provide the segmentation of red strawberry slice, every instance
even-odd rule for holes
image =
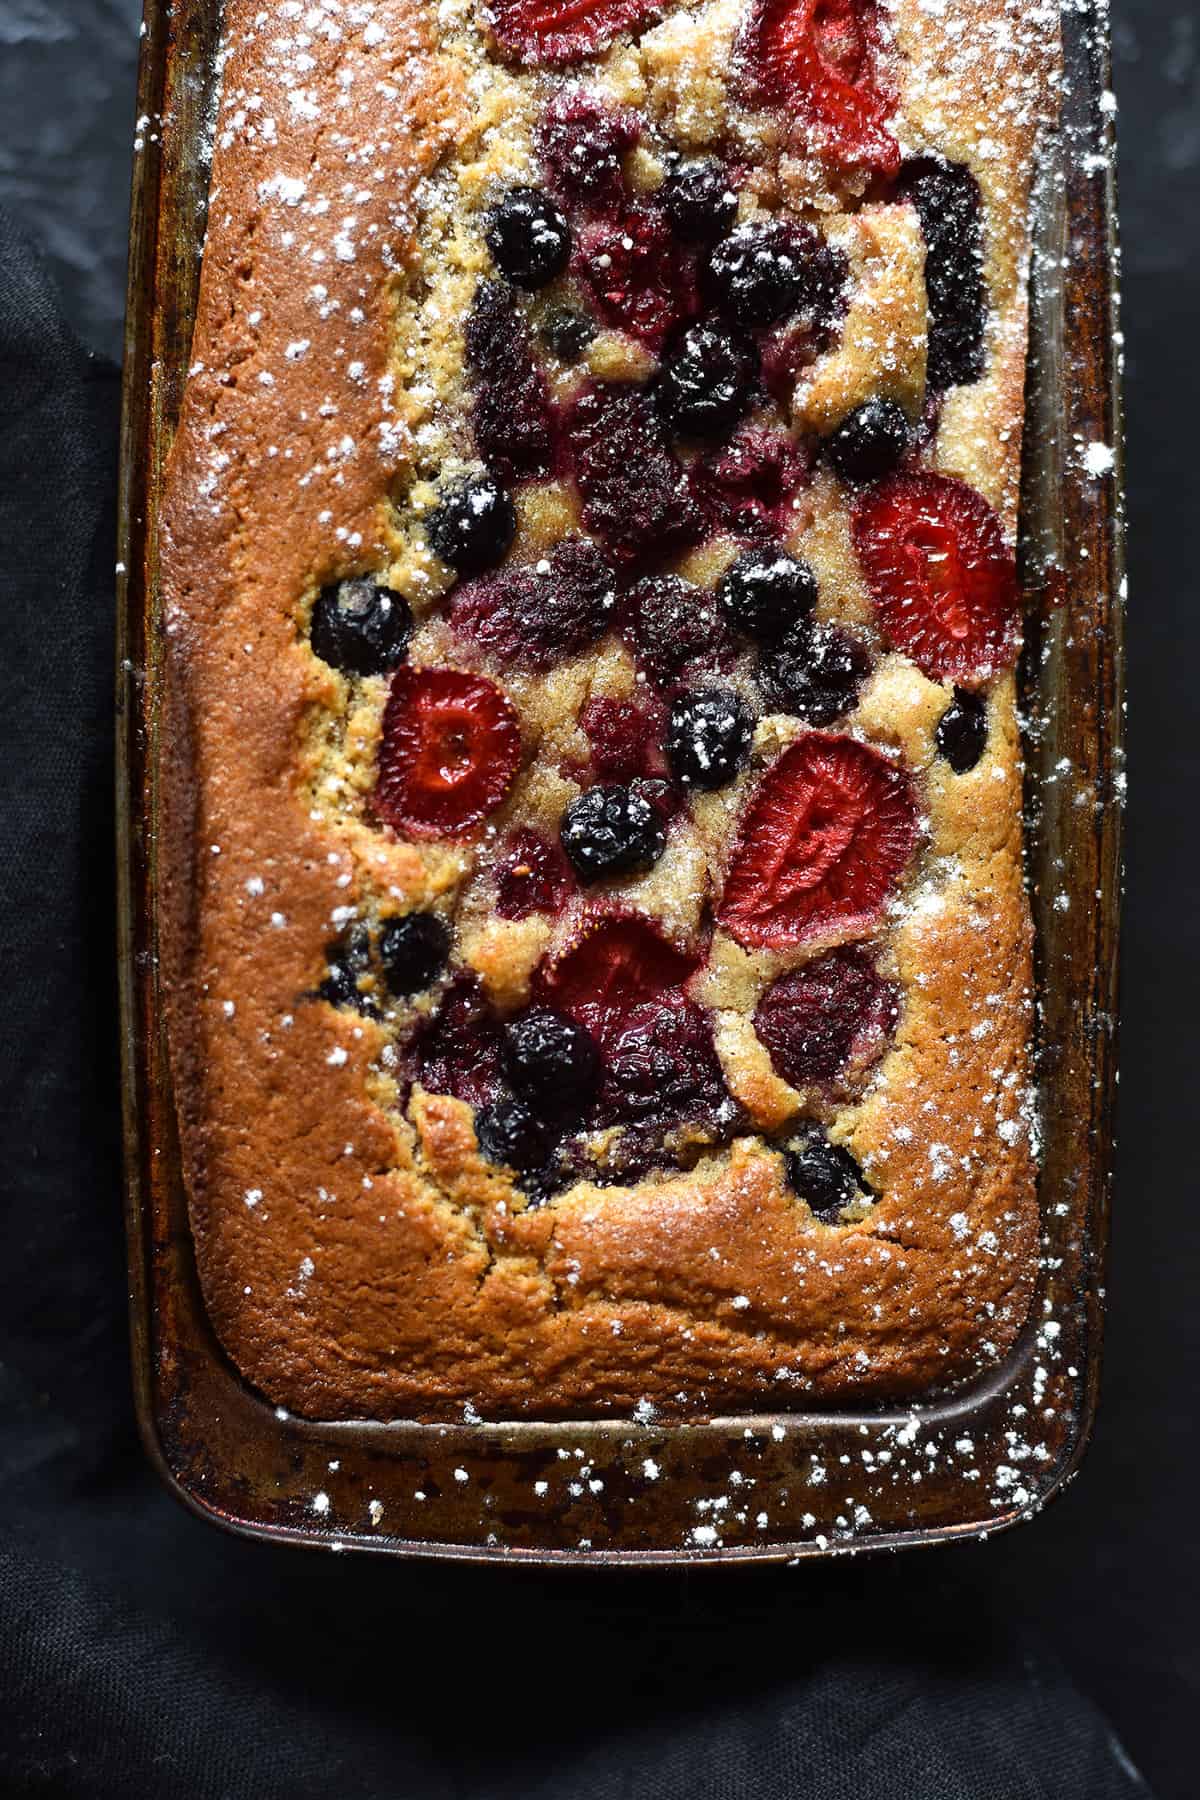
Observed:
[[[718,914],[719,922],[746,948],[793,946],[834,931],[845,937],[873,927],[909,860],[917,835],[917,807],[908,775],[872,749],[848,737],[810,732],[786,750],[764,775],[743,817]]]
[[[511,787],[521,758],[521,735],[515,709],[499,688],[484,677],[449,669],[418,668],[406,665],[396,671],[383,717],[374,811],[399,834],[411,837],[460,836],[474,828],[502,802]]]
[[[891,176],[897,172],[901,159],[899,144],[887,125],[889,102],[879,80],[878,10],[873,0],[760,0],[750,14],[739,43],[742,95],[751,104],[784,106],[814,149],[832,163]]]
[[[606,915],[593,922],[567,950],[543,967],[537,983],[547,1003],[577,1019],[603,1041],[638,1007],[651,1002],[682,1004],[682,988],[697,967],[697,959],[670,943],[650,921],[638,915]]]
[[[519,62],[529,65],[564,64],[574,62],[603,50],[619,33],[639,27],[660,14],[663,0],[492,0],[490,11],[493,34],[500,49]]]
[[[880,625],[893,646],[908,656],[934,681],[980,679],[1013,664],[1019,645],[1020,607],[1015,558],[995,513],[978,493],[957,479],[922,473],[898,475],[867,491],[855,503],[852,525],[854,544],[872,595]]]

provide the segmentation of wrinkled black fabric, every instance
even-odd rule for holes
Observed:
[[[138,1446],[129,1392],[118,1152],[112,842],[112,569],[118,378],[71,339],[37,259],[0,214],[0,611],[2,665],[0,1160],[5,1189],[0,1261],[0,1790],[4,1795],[367,1800],[561,1800],[1123,1800],[1148,1793],[1094,1707],[1077,1692],[1047,1649],[1012,1627],[1005,1588],[945,1554],[790,1571],[629,1576],[425,1568],[304,1554],[228,1540],[183,1512],[161,1491]]]

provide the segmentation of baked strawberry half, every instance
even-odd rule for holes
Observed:
[[[817,153],[831,163],[890,176],[898,171],[901,159],[899,143],[889,128],[890,98],[881,79],[879,13],[874,0],[756,0],[738,42],[739,93],[749,104],[781,107]]]
[[[579,938],[557,957],[543,966],[536,985],[547,1003],[581,1022],[603,1041],[636,1009],[649,1003],[682,1002],[682,988],[697,967],[697,960],[668,941],[650,920],[633,915],[606,915],[588,924]]]
[[[521,734],[515,710],[503,692],[487,678],[451,669],[403,666],[395,673],[384,714],[373,803],[376,814],[401,835],[411,837],[454,837],[464,835],[495,810],[510,790],[521,760]]]
[[[1019,647],[1020,605],[1015,558],[995,513],[977,492],[957,479],[926,473],[898,475],[864,492],[855,503],[852,522],[853,538],[883,632],[894,647],[910,657],[927,676],[936,681],[981,679],[1013,664]]]
[[[870,747],[848,737],[811,732],[789,747],[763,776],[742,820],[717,917],[720,924],[746,948],[782,948],[834,933],[849,937],[873,927],[904,871],[917,838],[917,806],[908,775]]]
[[[488,12],[497,46],[515,60],[526,65],[562,65],[578,61],[605,49],[619,33],[639,27],[659,15],[662,9],[661,0],[492,0]]]

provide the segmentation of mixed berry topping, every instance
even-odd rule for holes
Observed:
[[[416,1079],[430,1093],[451,1095],[474,1106],[489,1106],[504,1089],[503,1043],[499,1022],[476,980],[462,977],[449,988],[436,1012],[424,1025],[414,1044],[414,1068]]]
[[[687,672],[717,666],[724,660],[731,646],[714,594],[671,574],[646,577],[629,591],[622,608],[621,630],[634,652],[639,671],[656,687],[670,688]]]
[[[751,104],[778,107],[809,148],[831,164],[893,176],[901,163],[899,145],[888,125],[890,99],[881,71],[879,11],[873,0],[756,0],[737,45],[741,91]]]
[[[315,654],[332,667],[350,675],[369,676],[381,674],[395,667],[404,656],[413,628],[412,614],[403,596],[366,578],[341,581],[322,590],[314,605],[310,628],[310,643]]]
[[[775,981],[761,998],[754,1017],[755,1031],[769,1053],[776,1071],[795,1088],[852,1076],[860,1077],[882,1056],[900,1013],[895,988],[881,978],[871,957],[862,947],[847,946],[830,952]]]
[[[614,1024],[634,1008],[648,1001],[661,1002],[681,998],[684,986],[697,969],[697,958],[673,945],[653,922],[638,914],[607,915],[591,923],[567,950],[541,970],[539,985],[548,1002],[583,1023],[602,1041]]]
[[[805,310],[824,310],[829,298],[828,250],[814,227],[795,221],[776,218],[740,226],[715,246],[708,259],[705,275],[706,288],[717,308],[742,327],[765,327]]]
[[[700,245],[712,242],[732,228],[737,215],[738,197],[727,167],[719,161],[708,159],[680,164],[669,172],[660,191],[660,196],[674,232],[683,242]]]
[[[728,623],[739,633],[761,643],[777,643],[793,627],[810,614],[818,598],[817,580],[808,564],[780,549],[768,546],[746,552],[735,560],[718,586],[718,602]]]
[[[612,566],[594,544],[582,537],[560,541],[551,554],[534,565],[509,566],[497,573],[460,586],[453,595],[449,613],[452,629],[499,659],[528,667],[545,667],[558,658],[576,654],[595,641],[610,624],[617,596]]]
[[[505,557],[516,531],[516,513],[510,498],[491,473],[483,470],[444,484],[437,505],[424,520],[427,542],[440,559],[459,574],[471,574],[496,565]]]
[[[960,687],[956,687],[951,705],[943,715],[936,729],[935,740],[938,753],[958,775],[967,773],[977,765],[987,745],[987,716],[986,705],[982,697]]]
[[[705,1124],[714,1137],[734,1116],[707,1020],[700,1007],[681,999],[676,1003],[649,1002],[631,1009],[610,1025],[604,1043],[604,1055],[595,1115],[598,1126],[621,1125],[653,1131],[655,1139],[693,1123]],[[622,1175],[630,1174],[628,1153],[623,1160]]]
[[[748,760],[755,721],[744,701],[731,689],[712,688],[679,696],[672,706],[666,736],[666,753],[674,778],[684,786],[706,791],[718,789],[731,781]]]
[[[403,837],[461,836],[482,822],[507,797],[521,760],[521,735],[516,713],[502,690],[485,677],[447,668],[405,668],[395,674],[383,718],[374,806],[377,815]]]
[[[857,1161],[843,1146],[832,1143],[816,1126],[808,1128],[792,1149],[785,1152],[784,1161],[787,1179],[794,1192],[808,1204],[819,1223],[837,1224],[843,1208],[873,1198],[872,1192]]]
[[[684,436],[710,439],[725,435],[746,411],[752,397],[758,358],[752,342],[737,332],[711,321],[690,324],[667,349],[663,360],[657,392],[659,408],[674,433]]]
[[[664,425],[648,391],[629,383],[595,383],[583,389],[570,410],[567,425],[583,507],[584,522],[614,552],[626,557],[640,551],[656,554],[700,535],[703,520],[690,494],[684,469],[667,444]]]
[[[554,432],[545,380],[534,358],[528,330],[511,289],[497,281],[479,283],[464,332],[466,356],[473,387],[472,422],[480,456],[506,482],[540,478],[550,474],[554,459]]]
[[[836,626],[805,619],[789,629],[782,640],[759,656],[755,671],[758,685],[769,708],[794,715],[810,725],[823,726],[831,724],[856,706],[860,689],[871,669],[871,658],[861,642]]]
[[[533,830],[522,827],[512,835],[497,866],[495,911],[501,919],[518,920],[540,913],[555,914],[562,907],[574,884],[571,871],[559,844],[551,842]]]
[[[852,522],[854,544],[871,592],[880,626],[890,642],[934,681],[980,678],[1011,665],[1017,653],[1020,608],[1015,559],[997,517],[980,494],[957,479],[926,473],[895,476],[857,499]]]
[[[925,280],[930,314],[927,377],[930,387],[937,390],[977,381],[984,371],[987,302],[983,271],[982,207],[978,182],[969,168],[930,155],[906,163],[897,182],[897,194],[910,200],[918,213],[926,243]]]
[[[413,912],[384,921],[379,931],[379,956],[388,990],[397,997],[408,997],[426,989],[445,972],[451,946],[450,932],[444,920],[429,912]]]
[[[579,723],[589,742],[592,768],[599,781],[629,783],[666,776],[667,766],[662,746],[666,717],[662,703],[651,693],[637,700],[603,696],[589,700],[580,713]]]
[[[658,348],[670,332],[696,308],[693,260],[678,244],[658,203],[652,200],[627,201],[615,215],[591,221],[582,229],[576,265],[604,318],[652,348]]]
[[[578,795],[567,807],[560,830],[562,846],[579,879],[589,883],[626,873],[645,872],[657,862],[665,847],[666,833],[660,810],[644,795],[619,783],[594,786]]]
[[[868,401],[847,416],[827,439],[825,449],[829,461],[842,479],[856,483],[876,481],[894,472],[908,451],[911,433],[907,415],[897,403],[876,397]]]
[[[717,920],[746,948],[781,948],[835,933],[846,936],[872,929],[904,872],[917,838],[917,807],[908,776],[873,749],[853,739],[810,732],[782,754],[761,779],[743,816]]]
[[[562,212],[548,196],[533,188],[521,186],[510,190],[491,213],[484,237],[497,268],[513,284],[530,292],[545,286],[563,272],[569,259],[571,247],[570,229]]]

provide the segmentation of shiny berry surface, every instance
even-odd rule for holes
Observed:
[[[668,174],[658,194],[674,231],[681,240],[694,244],[710,243],[730,230],[737,216],[738,200],[736,189],[724,164],[711,159],[683,163]]]
[[[644,578],[631,589],[623,602],[621,632],[633,650],[638,668],[655,687],[669,688],[687,672],[720,666],[733,647],[713,593],[676,576],[663,574]]]
[[[580,1112],[589,1100],[596,1085],[599,1063],[596,1045],[586,1028],[560,1012],[534,1006],[508,1022],[504,1029],[506,1065],[515,1091],[541,1116],[551,1118]]]
[[[977,765],[986,748],[988,732],[986,703],[982,697],[962,688],[955,688],[952,704],[943,715],[936,729],[935,740],[937,751],[956,774],[966,774]]]
[[[377,1010],[374,998],[360,987],[360,981],[371,973],[371,951],[369,931],[360,919],[348,926],[339,939],[326,948],[327,973],[318,990],[321,998],[338,1007],[351,1007],[372,1015]]]
[[[561,827],[561,842],[565,852],[581,881],[592,882],[616,875],[646,871],[657,862],[665,847],[666,833],[659,810],[637,792],[618,784],[596,786],[580,794],[568,805]]]
[[[494,566],[505,557],[516,531],[516,514],[510,498],[493,475],[483,470],[444,484],[437,504],[424,520],[427,540],[437,556],[459,574],[469,575]]]
[[[799,222],[771,219],[740,226],[713,248],[707,264],[706,287],[717,307],[733,321],[746,328],[768,326],[822,299],[826,283],[822,239],[813,227]]]
[[[819,1223],[837,1224],[844,1207],[871,1197],[871,1190],[857,1161],[843,1146],[836,1145],[813,1127],[784,1157],[787,1179],[794,1192],[807,1203]]]
[[[344,581],[323,589],[314,606],[310,629],[312,651],[325,662],[344,673],[365,676],[378,675],[392,669],[403,659],[414,626],[409,606],[401,594],[365,578]]]
[[[766,547],[747,552],[736,559],[722,578],[717,591],[719,605],[728,624],[739,633],[761,643],[776,643],[794,626],[810,614],[819,596],[816,578],[808,564],[778,548]]]
[[[660,411],[676,435],[713,439],[727,434],[745,412],[751,400],[758,358],[752,343],[737,332],[707,321],[690,325],[666,349],[656,394]]]
[[[550,1148],[550,1134],[531,1109],[520,1100],[509,1096],[477,1111],[475,1118],[476,1139],[481,1153],[487,1160],[523,1173],[537,1169],[546,1161]]]
[[[826,441],[825,449],[829,462],[844,480],[860,483],[878,480],[892,473],[903,459],[909,447],[911,433],[908,418],[900,406],[888,400],[872,398],[846,417]]]
[[[767,708],[788,713],[815,727],[830,724],[857,705],[858,695],[871,667],[870,656],[861,642],[835,626],[805,618],[788,630],[782,640],[761,655],[754,671]]]
[[[535,291],[545,286],[563,272],[569,259],[571,247],[571,232],[563,213],[550,197],[530,187],[518,187],[509,191],[489,216],[485,239],[497,268],[513,284],[528,291]]]
[[[748,761],[755,720],[741,696],[730,689],[712,688],[679,696],[672,705],[666,736],[666,752],[674,778],[686,787],[710,792],[728,784]]]
[[[450,952],[451,934],[445,922],[436,915],[425,912],[414,912],[386,920],[381,926],[379,934],[379,954],[388,990],[398,997],[410,996],[426,989],[444,972]]]

